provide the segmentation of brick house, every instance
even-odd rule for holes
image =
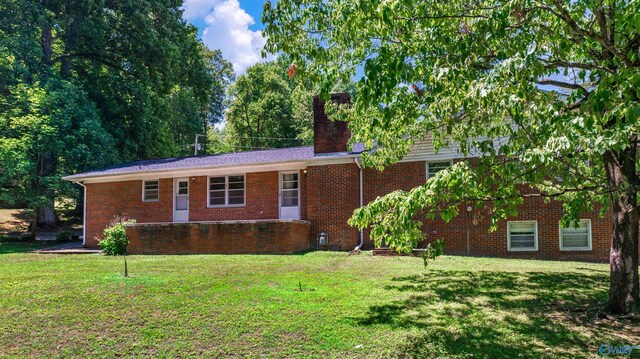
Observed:
[[[458,161],[468,160],[453,149],[442,149],[436,153],[429,141],[423,142],[402,160],[381,172],[374,169],[363,169],[360,164],[361,145],[349,150],[347,145],[350,135],[346,123],[329,121],[324,111],[324,103],[314,98],[314,146],[190,157],[138,161],[104,169],[64,177],[83,186],[85,190],[84,240],[87,247],[96,247],[104,228],[115,215],[125,214],[138,222],[127,229],[131,242],[129,251],[135,253],[289,253],[313,249],[350,250],[361,244],[365,248],[373,248],[366,230],[360,233],[346,223],[354,209],[392,191],[399,189],[407,190],[424,183],[436,172]],[[599,218],[597,213],[584,213],[578,229],[561,227],[562,207],[556,202],[545,203],[541,198],[527,198],[516,217],[499,223],[497,232],[488,232],[489,220],[478,213],[461,210],[461,215],[446,224],[440,220],[425,221],[424,229],[430,239],[444,238],[447,254],[607,261],[613,223],[606,218]],[[347,102],[349,97],[340,94],[332,96],[332,101]]]

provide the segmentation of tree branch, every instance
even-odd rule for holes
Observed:
[[[557,80],[547,79],[537,80],[536,82],[541,85],[550,85],[564,88],[574,90],[580,90],[587,94],[589,93],[584,87],[578,84],[574,84],[561,81]]]
[[[539,59],[546,63],[546,68],[576,68],[588,70],[599,70],[604,71],[613,75],[614,71],[613,70],[594,64],[588,64],[576,62],[567,61],[559,60],[551,60]]]

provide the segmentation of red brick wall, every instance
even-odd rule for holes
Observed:
[[[313,100],[314,134],[314,153],[326,153],[343,152],[347,151],[347,146],[351,133],[346,122],[342,121],[333,121],[329,120],[325,112],[324,102],[320,98],[316,96]],[[341,94],[335,94],[331,95],[331,100],[336,103],[345,104],[349,103],[350,99],[349,94],[343,93]]]
[[[136,224],[127,227],[127,234],[130,240],[128,252],[132,254],[263,254],[271,253],[280,254],[303,252],[309,249],[309,222],[303,221],[250,221],[246,222],[233,222],[150,224]]]
[[[158,202],[142,202],[142,180],[117,182],[87,184],[86,233],[86,246],[91,247],[96,247],[98,242],[96,238],[101,237],[104,229],[115,215],[126,215],[141,222],[171,222],[173,218],[173,179],[160,179],[159,186],[160,193]]]
[[[460,216],[447,223],[440,220],[425,221],[424,230],[430,240],[441,238],[445,239],[447,254],[466,254],[466,233],[469,228],[471,255],[532,258],[607,260],[612,228],[610,217],[598,218],[597,213],[585,213],[582,218],[591,219],[592,231],[592,251],[560,251],[558,222],[562,216],[561,204],[555,202],[545,203],[541,198],[528,198],[520,208],[519,215],[511,220],[538,220],[538,252],[508,252],[506,221],[500,221],[496,232],[489,232],[488,215],[475,209],[470,218],[463,205]],[[327,249],[351,250],[359,243],[358,231],[348,225],[347,221],[359,204],[359,169],[355,163],[308,167],[306,172],[300,171],[301,201],[301,219],[311,221],[310,233],[311,245],[315,248],[315,237],[321,230],[329,233],[330,244]],[[87,245],[93,247],[97,245],[95,238],[102,235],[102,231],[115,214],[125,214],[141,223],[160,222],[171,222],[173,218],[173,179],[160,179],[160,200],[156,202],[141,202],[142,181],[132,181],[92,184],[87,184]],[[242,207],[218,208],[207,208],[207,177],[202,176],[190,178],[190,221],[246,220],[278,219],[278,172],[246,173],[246,205]],[[426,177],[425,161],[399,163],[389,167],[383,172],[366,168],[364,179],[364,204],[397,189],[408,190],[423,183]],[[365,248],[373,248],[366,231]]]
[[[239,207],[229,207],[207,208],[208,197],[207,176],[193,177],[190,180],[190,201],[189,205],[190,211],[190,221],[246,220],[269,219],[279,219],[279,200],[278,196],[279,190],[279,173],[274,171],[272,172],[263,172],[249,173],[245,174],[245,206]]]
[[[96,237],[100,237],[103,230],[115,215],[125,214],[134,219],[139,223],[173,222],[173,178],[160,179],[160,200],[156,202],[142,202],[142,180],[91,184],[87,184],[87,237],[86,246],[91,247],[97,247]],[[245,206],[235,207],[207,208],[207,176],[189,177],[189,195],[190,221],[248,220],[269,219],[279,219],[278,201],[279,183],[279,172],[265,172],[247,173],[245,179]],[[301,194],[305,193],[302,187]]]
[[[344,164],[320,166],[312,166],[307,168],[307,173],[303,178],[306,184],[306,196],[307,204],[305,213],[303,217],[311,222],[311,232],[312,244],[315,248],[317,234],[322,231],[329,233],[329,249],[351,250],[358,244],[359,240],[357,230],[347,224],[347,220],[359,205],[359,168],[354,164]]]
[[[526,198],[524,204],[520,206],[518,216],[508,220],[538,220],[538,252],[510,252],[507,248],[507,221],[500,221],[496,231],[489,232],[489,216],[485,211],[474,210],[468,215],[464,204],[460,208],[460,215],[448,223],[441,220],[430,221],[423,218],[417,218],[425,223],[423,228],[429,241],[442,238],[445,242],[445,253],[463,255],[467,254],[467,229],[469,229],[470,255],[529,258],[599,260],[608,260],[612,228],[612,223],[609,217],[600,218],[597,212],[585,213],[581,218],[591,220],[592,234],[592,251],[560,251],[559,222],[563,215],[562,204],[554,201],[546,204],[541,197]],[[382,172],[371,169],[365,169],[364,186],[364,199],[366,204],[378,197],[398,189],[407,190],[424,183],[426,179],[426,161],[400,163],[390,166]],[[368,236],[369,231],[365,231],[365,248],[374,248]]]
[[[408,191],[426,182],[426,162],[422,161],[415,162],[402,162],[387,167],[384,171],[368,168],[364,170],[363,186],[364,188],[364,205],[380,197],[397,190],[403,190]],[[365,238],[364,247],[370,249],[374,247],[372,242],[369,237],[369,230],[365,230]]]
[[[424,229],[428,236],[428,241],[443,238],[445,242],[445,253],[450,254],[467,255],[467,230],[469,230],[470,255],[477,256],[489,256],[523,258],[554,259],[601,261],[608,260],[612,226],[609,216],[600,219],[597,212],[585,213],[580,218],[591,220],[592,234],[592,251],[560,251],[559,222],[563,215],[562,204],[554,201],[546,203],[540,198],[526,198],[524,203],[519,209],[518,216],[507,219],[510,221],[521,221],[536,220],[538,228],[538,251],[511,252],[507,249],[507,221],[503,220],[499,221],[497,231],[489,232],[489,215],[484,211],[474,210],[468,215],[465,205],[460,207],[460,216],[447,223],[440,220],[424,221]]]

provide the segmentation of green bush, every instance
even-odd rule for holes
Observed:
[[[99,247],[103,250],[103,254],[108,255],[120,255],[125,254],[126,246],[130,243],[126,234],[125,224],[128,222],[122,221],[113,221],[110,226],[106,228],[103,232],[103,238],[98,242]]]
[[[8,242],[11,240],[11,236],[10,238],[9,236],[4,234],[0,234],[0,243],[7,242]]]
[[[35,241],[36,239],[35,235],[32,233],[26,233],[28,234],[24,234],[20,237],[20,241]]]
[[[65,231],[61,231],[56,234],[56,241],[61,242],[67,242],[71,240],[71,235],[69,232]]]

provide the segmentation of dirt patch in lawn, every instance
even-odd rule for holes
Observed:
[[[28,216],[25,210],[19,209],[0,209],[0,233],[27,232],[29,225]]]

